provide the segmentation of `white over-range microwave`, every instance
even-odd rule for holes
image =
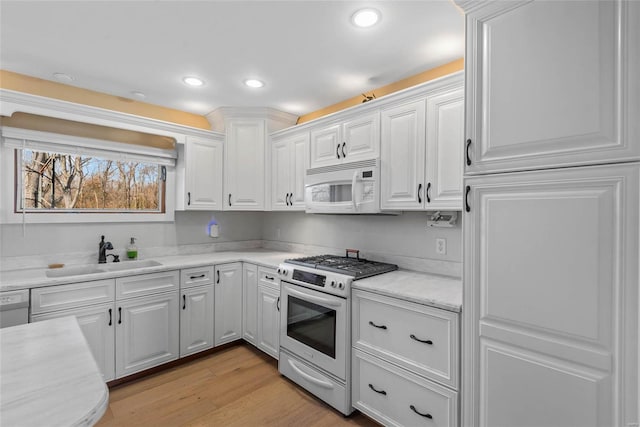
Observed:
[[[380,159],[375,159],[367,160],[309,169],[306,171],[305,182],[305,201],[306,213],[353,214],[367,214],[380,213]]]

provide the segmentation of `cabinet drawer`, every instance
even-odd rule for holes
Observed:
[[[277,272],[273,269],[268,268],[264,267],[258,267],[258,271],[259,283],[263,285],[278,289],[280,288],[280,281],[278,277]]]
[[[456,389],[458,385],[459,347],[459,334],[458,315],[452,312],[358,290],[353,290],[353,342],[354,346]]]
[[[165,272],[139,275],[121,278],[116,279],[116,300],[120,300],[135,297],[171,291],[177,291],[179,288],[179,271],[169,271]]]
[[[31,294],[31,314],[38,314],[72,308],[91,305],[113,301],[115,297],[115,281],[111,279],[102,280],[38,288],[32,289]]]
[[[443,387],[394,365],[388,363],[366,353],[354,349],[353,358],[353,381],[352,396],[353,406],[383,424],[389,426],[416,426],[420,425],[439,426],[457,426],[458,402],[458,394],[450,389]]]
[[[213,284],[214,270],[213,265],[186,269],[181,270],[180,275],[180,287],[184,289],[184,288],[188,288],[208,284]]]

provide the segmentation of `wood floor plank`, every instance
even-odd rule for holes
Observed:
[[[135,381],[112,387],[110,391],[110,405],[97,427],[146,426],[189,426],[193,427],[214,426],[236,427],[245,426],[291,427],[309,426],[318,427],[341,426],[360,426],[373,427],[379,425],[358,412],[347,418],[279,374],[276,361],[248,344],[240,344]]]

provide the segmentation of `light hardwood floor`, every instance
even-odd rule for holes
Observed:
[[[97,427],[121,426],[311,426],[316,427],[343,426],[379,426],[375,422],[357,412],[347,417],[334,410],[280,375],[278,371],[276,361],[247,344],[240,344],[187,363],[138,380],[110,388],[110,406]]]

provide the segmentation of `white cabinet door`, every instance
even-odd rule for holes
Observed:
[[[179,323],[178,292],[167,293],[130,299],[117,302],[115,315],[116,323],[116,376],[119,378],[178,358],[179,352]]]
[[[214,327],[215,332],[214,341],[215,346],[240,339],[242,338],[242,310],[243,306],[242,301],[242,262],[223,264],[215,266],[216,270],[216,277],[214,303],[215,303],[214,316],[215,316]]]
[[[304,189],[304,182],[307,168],[309,167],[309,134],[306,132],[302,134],[297,135],[290,140],[290,158],[291,162],[290,183],[289,210],[305,210]]]
[[[186,199],[184,202],[187,210],[222,210],[223,152],[224,142],[220,140],[209,139],[194,137],[188,137],[185,144],[185,180],[186,184],[185,195]]]
[[[468,174],[632,160],[640,158],[640,77],[640,25],[640,2],[617,1],[559,1],[497,2],[467,14],[467,48],[465,59],[467,74],[467,104],[466,134],[470,142],[470,165],[465,168]]]
[[[465,214],[463,318],[463,425],[494,426],[594,426],[632,425],[637,422],[638,390],[638,288],[640,163],[630,163],[477,177],[467,180],[469,212]]]
[[[278,360],[279,346],[280,311],[280,294],[279,290],[269,286],[259,285],[258,288],[258,336],[259,338],[258,347],[265,352]]]
[[[184,289],[181,291],[180,330],[180,357],[184,357],[213,347],[214,333],[214,290],[213,285],[207,285]]]
[[[271,153],[271,210],[288,210],[288,202],[290,190],[291,172],[291,160],[292,153],[289,139],[272,140]]]
[[[427,136],[426,140],[427,152],[426,170],[427,182],[424,196],[427,209],[440,209],[461,210],[462,206],[463,146],[464,124],[464,91],[462,87],[427,97],[426,117]]]
[[[224,153],[225,162],[224,167],[224,210],[264,210],[265,178],[265,121],[260,119],[229,119],[226,123],[226,141]]]
[[[380,135],[379,128],[380,116],[378,112],[363,116],[359,116],[353,119],[345,121],[343,125],[343,138],[340,155],[343,155],[343,161],[350,162],[378,158],[380,150]]]
[[[425,100],[421,100],[381,110],[381,205],[381,209],[412,210],[419,210],[424,208],[425,156]]]
[[[247,341],[255,345],[257,344],[257,339],[258,321],[257,317],[258,305],[258,274],[256,265],[244,263],[242,268],[243,272],[242,286],[243,294],[242,296],[243,306],[242,310],[243,314],[242,337]]]
[[[115,328],[114,305],[111,303],[87,307],[73,309],[32,316],[31,321],[34,322],[69,316],[75,316],[96,362],[105,382],[115,379]]]
[[[310,143],[310,152],[311,154],[310,167],[313,168],[338,164],[342,162],[343,155],[341,150],[342,146],[341,124],[334,124],[315,130],[311,130]]]

